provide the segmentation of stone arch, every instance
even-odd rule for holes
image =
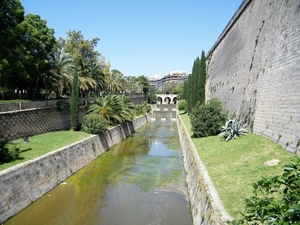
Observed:
[[[159,96],[157,98],[157,104],[162,104],[163,99]]]
[[[165,97],[164,99],[165,103],[167,100],[167,104],[170,104],[171,102],[171,98],[169,97]]]
[[[177,102],[177,96],[175,96],[172,101],[175,105]]]

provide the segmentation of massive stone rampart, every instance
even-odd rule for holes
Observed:
[[[235,116],[251,125],[255,133],[261,134],[277,142],[290,152],[300,152],[300,62],[300,0],[276,0],[272,1],[258,0],[244,0],[239,8],[224,30],[215,44],[207,55],[207,67],[208,75],[206,89],[207,99],[216,98],[220,99],[226,109],[230,112],[231,116]]]
[[[81,141],[79,141],[69,146],[53,151],[35,159],[18,165],[0,172],[0,224],[19,212],[33,202],[49,191],[77,171],[86,165],[111,147],[130,135],[139,128],[151,120],[150,114],[138,118],[131,122],[127,122],[112,128],[99,135],[94,135]]]

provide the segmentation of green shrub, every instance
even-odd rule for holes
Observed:
[[[20,154],[20,150],[18,146],[15,144],[11,143],[1,142],[0,145],[0,162],[9,162],[14,160],[18,158]]]
[[[243,224],[284,224],[299,224],[300,218],[300,155],[294,157],[293,162],[283,167],[283,172],[281,176],[276,176],[266,177],[253,184],[253,196],[246,199],[246,205],[245,212],[240,214],[244,215],[242,220],[229,222],[234,225]]]
[[[108,127],[108,122],[104,117],[103,115],[94,113],[87,114],[84,118],[81,129],[82,129],[82,131],[93,134],[98,134],[104,132]]]
[[[65,101],[58,101],[57,100],[56,105],[59,111],[63,111],[68,105],[69,104]]]
[[[220,129],[225,122],[226,120],[226,114],[222,107],[222,103],[217,99],[212,99],[207,103],[200,104],[200,102],[197,102],[196,106],[192,108],[191,114],[190,115],[190,119],[192,127],[193,135],[195,137],[204,137],[209,136],[216,135],[220,133]]]
[[[185,111],[186,113],[188,105],[187,101],[183,100],[179,102],[178,106],[178,110],[183,111]]]
[[[145,115],[145,114],[150,112],[151,110],[151,105],[146,102],[142,102],[142,103],[135,105],[135,113],[137,116],[140,115]]]

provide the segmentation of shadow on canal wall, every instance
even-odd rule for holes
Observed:
[[[2,171],[0,173],[0,224],[12,217],[62,182],[67,178],[89,163],[94,159],[125,138],[129,136],[139,128],[151,120],[151,115],[147,114],[138,118],[131,122],[127,122],[112,128],[99,135],[95,135],[77,142],[73,144],[51,152],[37,158]]]
[[[182,154],[188,189],[188,193],[190,202],[190,206],[193,222],[193,224],[217,225],[225,225],[227,220],[232,220],[232,218],[227,212],[223,206],[216,190],[200,157],[195,146],[194,145],[189,134],[182,121],[180,116],[178,114],[177,118],[178,130],[182,152]]]

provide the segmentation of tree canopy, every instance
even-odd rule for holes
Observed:
[[[3,99],[6,94],[16,98],[61,97],[70,96],[72,83],[74,79],[74,64],[78,65],[77,71],[79,90],[81,96],[99,96],[103,93],[112,93],[129,95],[146,93],[149,91],[150,85],[146,77],[142,76],[136,78],[131,76],[125,77],[120,71],[116,70],[110,71],[110,63],[105,61],[105,57],[100,54],[96,49],[98,43],[100,39],[96,37],[90,40],[85,39],[81,31],[70,30],[66,33],[66,37],[56,40],[54,36],[54,29],[47,27],[47,21],[42,19],[39,15],[31,14],[25,14],[24,8],[19,0],[1,0],[0,9],[0,90]],[[14,95],[19,92],[19,96]]]

